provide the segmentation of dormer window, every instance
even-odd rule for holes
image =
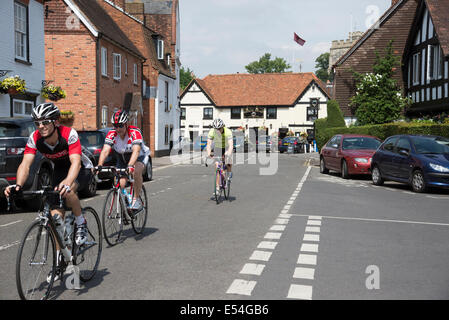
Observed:
[[[158,58],[159,60],[163,60],[164,58],[164,41],[159,39],[157,41],[157,52]]]

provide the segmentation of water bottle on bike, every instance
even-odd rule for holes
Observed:
[[[75,218],[73,214],[71,213],[67,214],[66,215],[64,221],[65,228],[64,235],[64,239],[63,237],[64,243],[68,246],[70,246],[71,242],[70,240],[72,235],[74,222]]]

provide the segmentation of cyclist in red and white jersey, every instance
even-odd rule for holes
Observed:
[[[78,135],[74,129],[59,125],[57,121],[60,116],[60,110],[52,103],[44,103],[37,106],[32,109],[32,117],[37,128],[30,136],[26,145],[23,158],[17,172],[17,177],[16,184],[6,188],[4,192],[8,198],[12,192],[20,192],[29,174],[30,167],[34,160],[37,150],[54,163],[52,186],[65,198],[67,206],[71,208],[74,215],[77,228],[75,240],[78,245],[82,245],[87,239],[87,223],[82,213],[80,202],[76,192],[80,184],[86,183],[88,178],[85,170],[80,170],[91,164],[90,160],[82,154],[82,150]],[[57,205],[56,198],[52,202],[51,212],[53,216],[56,214],[64,218],[64,210]]]
[[[139,198],[143,182],[143,171],[149,160],[150,150],[144,143],[141,131],[135,126],[128,125],[128,113],[123,110],[116,111],[111,119],[114,129],[109,131],[105,139],[105,143],[99,158],[98,167],[103,165],[112,148],[114,149],[117,159],[116,168],[127,168],[130,173],[134,175],[134,196],[129,208],[136,210],[141,210],[143,205]],[[126,187],[126,179],[122,178],[120,181],[121,188]]]

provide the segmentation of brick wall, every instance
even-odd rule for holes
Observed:
[[[103,1],[97,1],[115,21],[138,49],[145,57],[147,59],[143,67],[143,77],[142,79],[146,81],[147,87],[157,87],[159,72],[153,67],[153,63],[151,60],[154,54],[149,51],[153,50],[149,45],[145,36],[144,27],[133,19],[124,15],[119,11]],[[140,122],[144,137],[146,143],[150,148],[152,152],[152,156],[154,156],[155,144],[155,104],[154,97],[150,99],[143,99],[142,103],[143,109],[143,118]],[[143,4],[139,3],[128,3],[126,9],[127,13],[128,12],[138,19],[143,21],[143,13],[139,16],[139,12],[143,12]]]
[[[394,54],[401,58],[404,50],[413,21],[417,7],[416,1],[410,0],[404,2],[390,18],[383,23],[379,29],[375,30],[368,39],[354,51],[350,57],[346,59],[343,63],[335,68],[334,89],[334,97],[339,103],[341,109],[345,116],[352,116],[352,112],[349,106],[350,98],[355,95],[355,81],[351,71],[351,68],[360,73],[371,72],[376,57],[375,53],[376,49],[383,57],[385,53],[384,50],[387,46],[390,40],[394,40],[393,46]],[[401,67],[399,65],[394,76],[400,86],[403,87],[403,83]]]
[[[100,48],[103,47],[107,49],[107,76],[103,76],[100,71],[99,105],[100,109],[107,105],[108,109],[108,115],[106,119],[108,123],[110,127],[110,119],[115,108],[116,109],[123,109],[125,106],[125,98],[127,93],[141,93],[141,79],[142,74],[141,69],[141,63],[139,59],[133,55],[103,39],[101,39],[99,44]],[[121,79],[119,80],[114,79],[113,74],[113,54],[121,54]],[[138,77],[137,84],[134,84],[134,64],[136,64]],[[126,58],[128,66],[128,74],[125,74],[126,70]],[[139,116],[138,123],[141,121]]]
[[[52,84],[60,86],[66,91],[67,98],[55,102],[61,110],[72,110],[75,114],[75,120],[74,127],[77,129],[96,129],[96,64],[95,39],[87,33],[85,34],[45,34],[45,67],[46,80],[52,81]]]

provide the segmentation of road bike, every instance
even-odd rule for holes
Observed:
[[[102,249],[102,234],[100,222],[98,215],[94,209],[90,207],[82,208],[82,212],[87,222],[88,233],[86,242],[79,246],[75,243],[76,225],[73,218],[70,223],[63,223],[64,235],[57,231],[56,220],[52,216],[50,208],[51,204],[49,200],[53,197],[59,197],[59,208],[64,209],[64,202],[58,191],[54,191],[52,187],[45,187],[41,190],[33,191],[26,191],[10,194],[15,198],[19,198],[23,195],[37,195],[43,199],[43,209],[39,211],[36,220],[26,229],[19,246],[16,261],[16,283],[19,296],[23,300],[45,300],[49,297],[57,275],[62,282],[66,271],[76,275],[66,279],[66,287],[70,283],[72,288],[76,288],[77,280],[84,282],[91,280],[95,275],[99,265]],[[61,254],[57,255],[57,244]],[[8,211],[11,205],[8,197]],[[66,214],[66,219],[71,214]]]
[[[124,225],[129,225],[130,222],[133,229],[136,234],[141,234],[145,227],[147,221],[148,211],[148,200],[146,191],[144,185],[142,185],[142,189],[140,193],[139,198],[142,204],[142,209],[137,211],[129,208],[129,207],[134,196],[134,181],[126,169],[118,169],[113,166],[103,166],[98,169],[102,172],[111,172],[114,176],[113,188],[108,192],[104,203],[102,215],[103,234],[106,241],[110,246],[114,246],[121,241]],[[125,195],[120,187],[120,179],[124,174],[128,180],[127,195]]]
[[[229,178],[229,173],[224,162],[223,157],[213,157],[217,165],[214,177],[214,196],[217,204],[220,204],[221,199],[223,193],[225,200],[229,200],[230,191],[231,185],[231,181]],[[205,164],[207,168],[207,159],[206,158]],[[218,182],[218,189],[217,186],[217,180]]]

